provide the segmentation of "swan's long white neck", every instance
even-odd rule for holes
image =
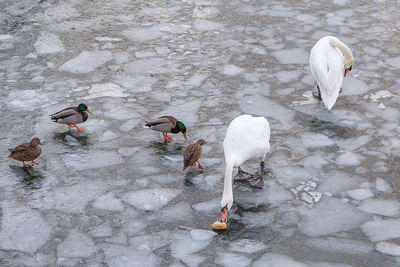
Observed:
[[[331,46],[339,49],[342,53],[344,57],[344,61],[345,65],[350,64],[354,61],[354,58],[352,53],[349,47],[340,41],[338,40],[333,40],[335,39],[329,41]],[[350,66],[345,66],[348,67]]]
[[[233,200],[232,178],[233,167],[234,165],[232,161],[231,160],[227,160],[226,163],[225,175],[224,182],[224,186],[223,195],[221,203],[223,206],[227,204],[228,204],[228,210],[231,208]]]

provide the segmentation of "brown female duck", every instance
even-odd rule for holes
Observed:
[[[186,126],[180,121],[178,121],[175,117],[169,116],[163,116],[156,119],[150,121],[146,121],[146,122],[145,126],[152,129],[152,130],[162,132],[162,133],[164,137],[165,141],[170,142],[172,141],[172,137],[167,135],[169,134],[167,133],[173,133],[175,134],[181,132],[184,136],[185,140],[187,140],[186,130]]]
[[[200,169],[204,169],[203,168],[199,161],[198,161],[201,156],[202,152],[202,145],[206,144],[207,142],[203,139],[199,139],[196,143],[186,146],[183,153],[184,153],[184,165],[183,170],[184,170],[189,166],[195,166],[197,161],[199,170]]]
[[[36,164],[39,164],[39,162],[35,162],[34,160],[39,157],[42,151],[40,147],[41,143],[39,138],[34,138],[29,142],[31,143],[25,143],[20,145],[13,149],[9,149],[11,153],[8,157],[20,161],[22,161],[24,167],[28,167],[29,165],[30,164],[25,164],[24,161],[30,161],[32,162],[32,166]]]

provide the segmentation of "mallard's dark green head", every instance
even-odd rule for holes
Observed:
[[[80,103],[82,104],[79,104],[77,108],[78,108],[79,111],[86,111],[90,113],[91,115],[92,113],[88,108],[86,104]]]
[[[180,131],[183,133],[185,140],[187,140],[186,130],[186,126],[180,121],[177,121],[176,124]]]

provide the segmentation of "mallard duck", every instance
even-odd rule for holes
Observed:
[[[85,131],[85,129],[83,128],[79,128],[76,124],[84,122],[88,119],[88,115],[85,111],[89,112],[91,114],[93,113],[88,109],[87,105],[82,103],[77,106],[79,107],[70,107],[62,110],[56,113],[50,115],[52,120],[55,122],[68,125],[68,128],[76,127],[79,131]]]
[[[200,169],[204,169],[203,168],[199,161],[198,161],[201,156],[202,152],[202,145],[206,144],[207,142],[203,139],[199,139],[196,143],[186,146],[183,152],[184,156],[184,165],[183,170],[184,170],[189,166],[195,166],[197,161],[199,170]]]
[[[151,128],[152,130],[162,132],[162,133],[164,137],[165,141],[170,142],[173,140],[171,136],[168,136],[168,133],[173,133],[175,134],[180,132],[181,131],[186,141],[187,139],[186,130],[186,126],[180,121],[178,121],[175,117],[171,116],[162,116],[158,118],[150,121],[146,121],[145,127]]]
[[[214,230],[219,229],[226,229],[227,225],[226,226],[228,212],[231,208],[233,203],[232,172],[234,167],[239,167],[235,179],[247,181],[251,186],[258,188],[263,188],[263,181],[262,177],[264,168],[264,163],[266,155],[270,148],[269,140],[270,138],[270,128],[267,119],[263,117],[254,117],[250,115],[241,115],[233,120],[228,127],[223,144],[226,167],[225,172],[223,196],[221,202],[221,216],[219,222],[215,222],[212,226]],[[240,169],[240,166],[246,161],[253,158],[257,158],[261,159],[261,171],[260,176],[256,177]]]
[[[354,64],[354,58],[351,50],[337,38],[332,36],[325,36],[316,43],[311,50],[310,57],[310,65],[311,71],[317,83],[317,91],[313,92],[313,96],[323,100],[325,107],[329,110],[332,108],[336,101],[341,90],[343,79],[347,75],[349,71],[351,71]]]
[[[29,142],[31,143],[25,143],[18,146],[13,149],[8,149],[11,153],[8,157],[8,158],[12,158],[19,161],[22,161],[24,167],[28,167],[29,165],[30,164],[25,164],[24,161],[30,161],[32,162],[32,166],[40,163],[38,162],[33,161],[40,156],[41,152],[42,151],[40,147],[41,143],[39,138],[34,138]]]

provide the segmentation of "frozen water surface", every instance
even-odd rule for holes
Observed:
[[[150,1],[2,0],[0,4],[0,108],[1,115],[0,200],[0,266],[19,266],[399,266],[400,210],[399,202],[400,100],[398,90],[400,61],[399,2],[394,0],[378,1],[250,1],[246,0]],[[271,126],[271,152],[267,155],[263,190],[252,189],[240,184],[234,185],[234,203],[230,213],[229,229],[223,233],[210,232],[210,225],[219,218],[224,170],[223,140],[229,121],[243,113],[267,117]],[[315,84],[308,65],[309,51],[318,39],[326,35],[335,35],[352,49],[356,63],[343,84],[343,90],[331,112],[310,94]],[[173,115],[185,123],[189,140],[185,141],[182,134],[173,135],[173,143],[164,144],[161,134],[143,128],[144,121],[163,115]],[[93,113],[81,126],[87,129],[83,133],[51,122],[48,115],[58,110],[84,102]],[[28,141],[36,135],[44,144],[39,166],[23,169],[20,163],[7,158],[7,149]],[[205,171],[194,168],[182,173],[182,151],[185,145],[200,138],[207,140],[201,160]],[[242,167],[253,174],[259,172],[259,160],[251,160]]]

